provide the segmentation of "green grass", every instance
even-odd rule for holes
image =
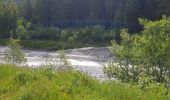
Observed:
[[[80,43],[74,44],[74,46],[71,45],[67,42],[62,41],[48,40],[19,40],[21,41],[15,40],[19,42],[19,46],[20,45],[25,48],[31,49],[44,50],[53,50],[66,49],[79,48],[84,46],[84,45]],[[5,46],[7,45],[9,40],[5,39],[7,40],[0,40],[0,46]]]
[[[106,82],[102,83],[85,75],[84,75],[79,72],[58,72],[53,70],[49,68],[33,69],[26,67],[22,68],[8,65],[0,65],[0,100],[169,100],[168,96],[163,95],[161,91],[157,93],[158,94],[152,92],[139,90],[137,87],[125,84],[118,83],[114,82]]]
[[[60,41],[48,40],[22,40],[21,42],[20,40],[20,45],[25,48],[31,49],[46,50],[52,50],[67,49],[78,48],[84,46],[81,44],[76,44],[73,46],[71,45],[67,42]]]
[[[77,42],[73,44],[71,44],[66,41],[49,40],[48,40],[20,40],[19,43],[22,47],[29,49],[44,50],[56,50],[67,49],[71,49],[85,47],[91,47],[89,46],[97,47],[108,46],[108,44],[84,44],[80,42]],[[8,40],[0,40],[0,46],[4,46],[8,44]]]
[[[1,39],[0,42],[0,46],[4,46],[7,45],[7,44],[9,40],[7,39]]]

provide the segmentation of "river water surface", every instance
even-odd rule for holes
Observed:
[[[105,47],[96,48],[94,47],[86,47],[88,48],[72,49],[66,50],[64,51],[67,59],[74,68],[88,74],[89,75],[96,78],[96,79],[103,80],[105,79],[105,76],[103,72],[103,64],[104,66],[107,62],[109,60],[113,57],[112,56],[108,49]],[[58,57],[59,53],[56,51],[46,51],[30,50],[24,49],[22,50],[26,56],[27,60],[27,63],[29,67],[33,67],[34,68],[39,67],[46,64],[51,63],[52,59],[58,59]],[[1,45],[0,50],[0,57],[2,58],[4,54],[4,51],[8,48],[6,47],[2,47]],[[1,60],[0,62],[2,62]]]

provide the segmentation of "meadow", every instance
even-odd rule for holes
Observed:
[[[11,65],[0,65],[0,99],[3,100],[169,100],[170,96],[170,95],[165,95],[164,93],[165,89],[160,87],[158,88],[152,89],[152,91],[148,90],[142,91],[144,90],[140,90],[137,86],[128,84],[126,83],[122,83],[114,81],[111,81],[101,82],[90,77],[80,72],[76,71],[56,71],[50,67],[46,67],[34,69],[27,67],[18,67]]]

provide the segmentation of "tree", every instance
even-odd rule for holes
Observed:
[[[131,33],[140,31],[142,28],[138,21],[138,18],[145,18],[151,20],[155,20],[160,19],[162,15],[166,15],[169,16],[170,14],[169,0],[1,0],[0,5],[0,27],[1,37],[5,38],[9,38],[10,36],[10,31],[15,30],[16,30],[16,22],[19,16],[20,17],[24,18],[34,24],[41,24],[44,26],[50,26],[52,25],[63,28],[73,26],[84,26],[84,25],[88,26],[100,24],[104,25],[108,27],[119,28],[117,29],[124,28],[128,28],[128,31]]]
[[[165,80],[165,75],[166,77],[169,73],[170,69],[170,33],[170,18],[163,18],[162,20],[158,21],[149,21],[140,19],[140,22],[143,26],[144,24],[144,31],[142,31],[142,36],[137,36],[135,41],[134,48],[134,54],[139,62],[140,65],[143,69],[143,67],[149,71],[149,74],[158,82],[164,82]]]
[[[89,19],[92,20],[90,19],[99,21],[101,20],[102,22],[105,18],[106,13],[104,12],[106,12],[105,7],[106,9],[105,5],[106,7],[105,2],[105,0],[90,0],[89,3],[90,7],[89,5],[90,9],[89,14]]]
[[[116,76],[123,81],[137,82],[138,84],[142,78],[140,77],[148,77],[150,81],[151,80],[155,82],[165,83],[169,80],[170,74],[170,33],[170,17],[168,18],[165,17],[159,21],[151,21],[140,19],[140,23],[144,26],[144,30],[142,31],[140,35],[134,35],[130,36],[127,31],[123,31],[121,38],[122,39],[120,44],[115,44],[115,42],[113,42],[113,46],[111,49],[116,57],[115,63],[113,63],[110,65],[105,67],[105,71],[107,75],[112,77]]]
[[[8,1],[2,1],[2,3],[0,3],[0,36],[4,38],[9,38],[11,34],[10,33],[11,31],[15,31],[16,27],[16,22],[18,18],[18,12],[17,5],[15,4],[16,3],[10,0],[6,0]]]
[[[124,82],[137,82],[138,80],[138,78],[139,74],[140,74],[137,66],[133,65],[134,64],[133,59],[133,55],[132,50],[134,43],[134,37],[129,35],[128,30],[124,29],[121,32],[121,41],[119,45],[114,39],[112,42],[112,47],[110,49],[112,53],[115,57],[115,58],[114,62],[109,62],[109,64],[108,65],[104,67],[104,71],[109,78],[115,77],[119,79]]]
[[[28,35],[29,31],[28,31],[31,25],[32,24],[24,19],[20,19],[17,21],[17,25],[16,34],[18,39],[28,39],[29,38]]]
[[[34,10],[33,4],[32,0],[25,0],[24,5],[24,13],[23,11],[24,15],[23,13],[25,19],[30,21],[33,20]]]

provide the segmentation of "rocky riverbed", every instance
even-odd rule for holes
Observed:
[[[109,48],[103,47],[98,48],[92,47],[86,47],[88,48],[72,49],[66,50],[64,51],[67,59],[71,64],[74,68],[88,74],[89,75],[96,78],[100,80],[104,80],[105,78],[105,76],[103,72],[103,65],[107,63],[108,60],[112,59],[112,56],[108,49]],[[29,66],[34,68],[42,66],[43,65],[50,63],[52,60],[53,59],[58,59],[58,57],[59,53],[56,51],[43,51],[31,50],[23,49],[24,54],[25,53],[27,60],[28,67]],[[5,49],[6,51],[7,47],[2,47],[1,45],[0,50],[0,56],[2,59]]]

